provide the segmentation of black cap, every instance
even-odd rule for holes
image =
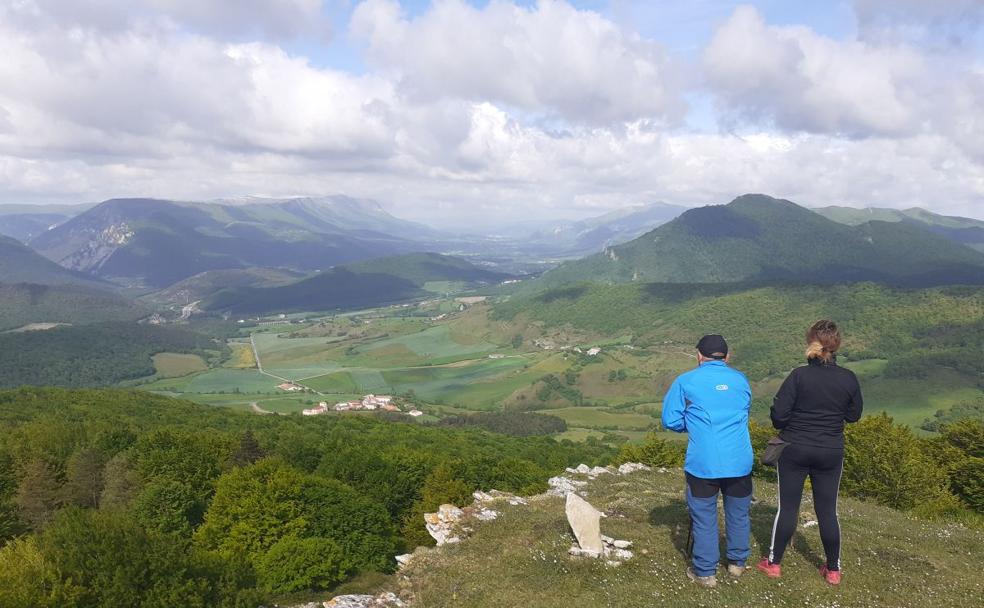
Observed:
[[[724,338],[720,335],[706,335],[697,343],[697,350],[705,357],[717,359],[724,359],[727,355],[729,351],[728,345]]]

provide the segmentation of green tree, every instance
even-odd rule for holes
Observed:
[[[648,433],[643,444],[639,445],[633,444],[627,444],[623,445],[615,459],[614,464],[620,464],[628,462],[638,462],[651,467],[677,467],[683,464],[686,446],[681,442],[670,442],[653,433]]]
[[[103,472],[106,460],[105,454],[100,450],[93,448],[84,448],[75,452],[69,459],[66,465],[66,482],[63,489],[65,503],[83,507],[94,508],[98,506],[104,485]]]
[[[955,467],[951,475],[951,486],[955,494],[975,511],[984,513],[984,458],[971,457],[966,459]]]
[[[141,484],[139,474],[131,467],[128,457],[124,454],[118,454],[110,459],[105,465],[103,473],[103,490],[100,496],[99,503],[100,507],[106,509],[122,509],[128,507],[138,492]]]
[[[266,591],[280,593],[325,590],[344,580],[351,568],[346,564],[341,548],[332,540],[318,537],[300,538],[288,536],[279,540],[264,554],[258,559],[256,569],[259,582]]]
[[[61,485],[53,468],[43,460],[33,460],[26,465],[23,476],[18,487],[15,499],[16,504],[24,521],[34,528],[39,529],[49,522],[61,503]]]
[[[171,533],[189,536],[194,526],[200,523],[202,515],[200,504],[194,490],[181,482],[169,479],[157,479],[146,484],[133,501],[132,510],[134,516],[145,528],[167,533]]]
[[[976,458],[984,458],[984,421],[973,419],[965,419],[943,426],[942,435],[945,441],[960,450],[968,456]]]
[[[247,429],[242,435],[240,441],[238,449],[234,452],[231,460],[234,466],[245,466],[256,462],[264,457],[265,453],[254,436],[251,430]]]

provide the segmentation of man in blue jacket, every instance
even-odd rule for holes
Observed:
[[[693,549],[693,562],[687,573],[688,577],[704,587],[715,587],[719,556],[718,517],[717,498],[719,491],[723,496],[726,530],[728,573],[736,577],[743,573],[750,551],[750,525],[749,514],[752,492],[751,472],[753,457],[748,425],[751,396],[749,383],[743,374],[729,367],[729,350],[725,339],[719,335],[703,336],[697,346],[698,367],[677,377],[664,398],[661,424],[668,430],[689,433],[689,438],[684,469],[687,483],[686,497],[692,523]]]

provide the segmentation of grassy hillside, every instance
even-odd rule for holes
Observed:
[[[444,282],[471,284],[498,282],[509,276],[480,268],[462,259],[430,253],[418,253],[369,260],[338,267],[282,287],[256,288],[248,287],[219,291],[201,304],[205,310],[228,311],[239,314],[354,309],[372,307],[406,300],[426,295],[425,289],[429,283]]]
[[[91,205],[82,204],[78,205],[45,205],[9,204],[0,206],[0,235],[8,236],[25,243],[32,238],[88,209]]]
[[[607,248],[603,253],[561,265],[530,285],[529,289],[557,286],[579,281],[703,283],[755,280],[793,280],[831,282],[872,280],[891,284],[919,286],[984,282],[984,255],[914,224],[871,222],[857,227],[838,223],[793,203],[761,195],[743,195],[727,205],[691,209],[674,220],[626,244]]]
[[[612,285],[584,284],[550,290],[533,296],[517,296],[496,306],[492,317],[501,320],[525,318],[557,329],[567,326],[605,336],[631,335],[636,346],[675,345],[690,352],[700,335],[720,332],[731,341],[735,363],[755,379],[784,373],[802,361],[804,329],[817,318],[830,317],[842,324],[846,339],[842,350],[845,360],[886,359],[901,373],[918,372],[919,365],[934,362],[981,374],[979,351],[984,341],[984,289],[968,287],[942,288],[919,290],[895,289],[868,283],[831,286],[762,286],[736,285],[634,284]]]
[[[288,284],[303,278],[305,274],[287,269],[252,267],[243,269],[233,269],[206,271],[180,281],[162,290],[144,296],[140,299],[159,304],[185,305],[203,299],[223,289],[246,287],[270,287]]]
[[[602,606],[624,608],[659,606],[701,607],[796,606],[906,607],[945,606],[954,608],[979,606],[984,590],[978,571],[984,556],[984,533],[960,525],[917,520],[900,512],[846,498],[839,502],[843,541],[844,582],[838,589],[826,585],[817,573],[823,552],[816,526],[804,527],[801,523],[814,519],[808,493],[804,500],[799,528],[785,559],[782,579],[776,582],[752,570],[735,582],[722,575],[715,590],[700,589],[685,577],[687,562],[684,553],[688,518],[683,496],[684,479],[679,469],[664,473],[638,473],[627,476],[602,475],[586,487],[587,500],[609,516],[601,522],[603,534],[633,542],[634,558],[614,568],[601,561],[571,558],[566,554],[573,541],[564,513],[564,500],[556,496],[534,500],[527,506],[501,505],[501,516],[494,521],[478,523],[472,536],[460,544],[419,552],[403,575],[403,583],[392,585],[415,599],[415,606],[434,608],[466,606],[473,608],[567,608],[571,606]],[[776,502],[775,484],[757,481],[752,516],[752,559],[768,553]]]

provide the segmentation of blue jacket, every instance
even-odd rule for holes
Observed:
[[[751,397],[751,390],[745,375],[731,368],[724,361],[708,361],[676,378],[664,398],[661,423],[668,430],[690,433],[684,470],[692,475],[707,479],[739,477],[749,474],[752,468],[753,456],[748,426]]]

